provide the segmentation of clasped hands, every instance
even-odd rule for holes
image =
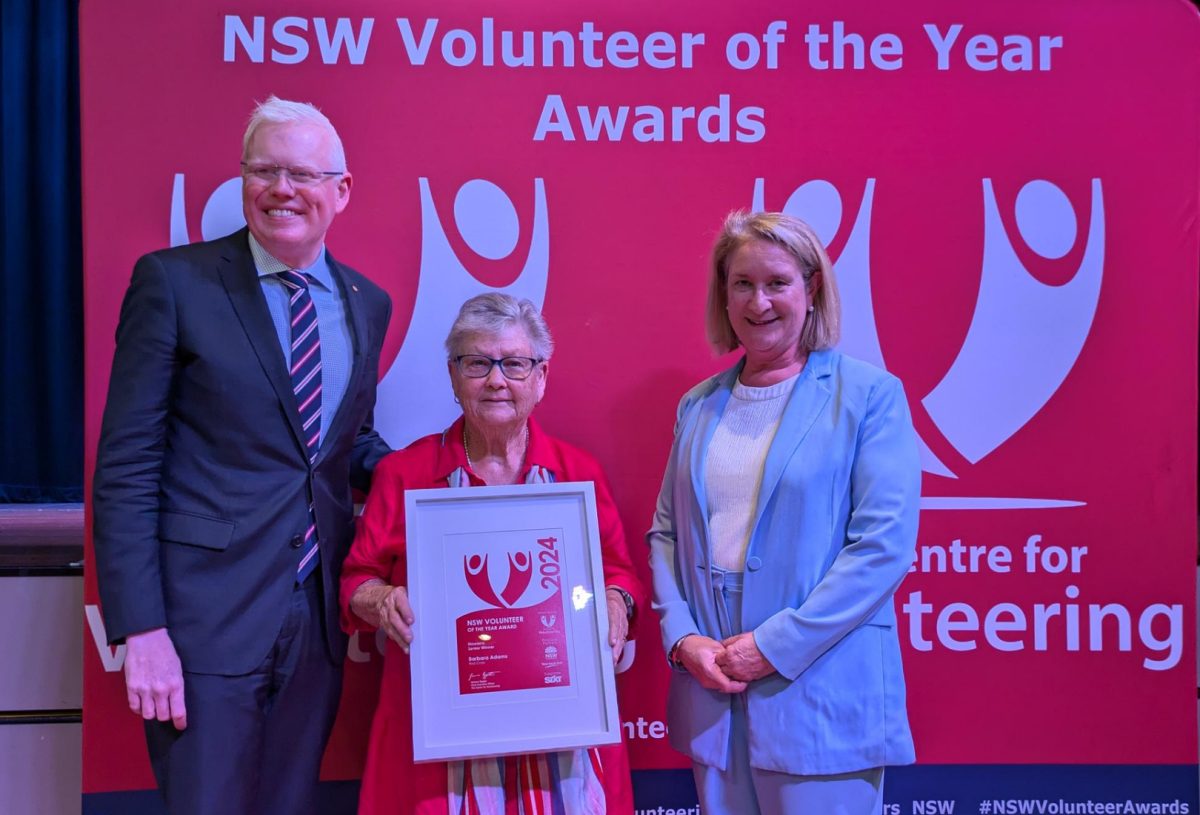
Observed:
[[[414,635],[413,626],[415,619],[405,586],[391,586],[379,581],[368,581],[359,587],[352,598],[351,605],[356,614],[368,623],[380,628],[408,654]],[[624,601],[618,591],[610,589],[606,592],[609,622],[608,644],[611,650],[614,666],[618,661],[628,636],[628,622]]]
[[[681,640],[676,651],[676,658],[703,687],[725,693],[739,693],[745,690],[750,682],[775,672],[775,668],[759,650],[751,632],[745,632],[720,641],[697,634],[690,635]]]

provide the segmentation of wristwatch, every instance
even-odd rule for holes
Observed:
[[[631,594],[617,586],[608,586],[605,588],[617,592],[621,597],[625,605],[627,620],[632,620],[634,615],[635,607],[634,600]]]
[[[672,646],[668,653],[668,662],[671,667],[677,670],[685,670],[685,667],[679,657],[679,650],[681,645],[684,640],[693,635],[692,633],[688,633],[679,638]]]

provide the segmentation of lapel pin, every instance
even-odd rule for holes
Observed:
[[[358,289],[357,285],[353,284],[352,285],[352,290],[356,292],[358,292],[359,289]]]

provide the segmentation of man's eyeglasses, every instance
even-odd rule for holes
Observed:
[[[243,175],[254,178],[268,184],[272,184],[282,176],[286,176],[293,186],[309,187],[316,186],[328,178],[345,175],[344,171],[321,171],[304,168],[297,168],[266,164],[251,163],[241,162]]]
[[[536,366],[544,360],[518,356],[513,356],[496,359],[481,355],[466,354],[453,358],[460,373],[467,378],[486,378],[494,367],[498,365],[503,376],[510,380],[523,380],[528,378]]]

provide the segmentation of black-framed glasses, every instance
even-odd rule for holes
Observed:
[[[481,355],[468,354],[456,356],[454,360],[460,373],[467,378],[484,378],[489,375],[493,367],[498,366],[503,376],[510,380],[523,380],[528,378],[536,366],[545,360],[519,356],[512,356],[496,359]]]
[[[331,177],[336,177],[344,175],[345,171],[322,171],[305,168],[298,168],[267,164],[251,163],[242,161],[243,175],[251,177],[268,184],[274,183],[282,174],[295,186],[309,187],[314,186]]]

